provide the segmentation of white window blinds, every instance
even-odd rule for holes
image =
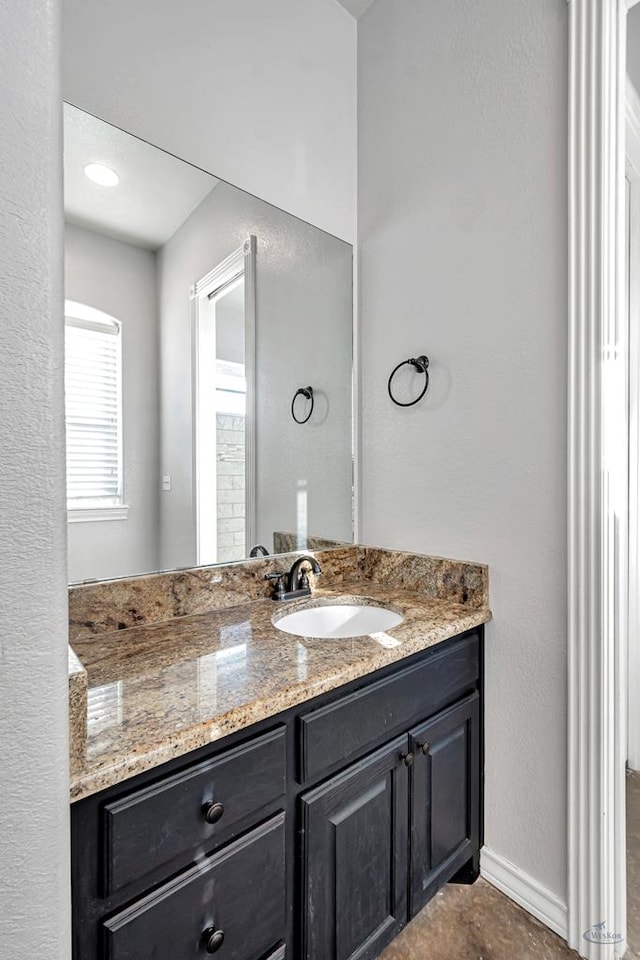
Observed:
[[[120,324],[104,315],[104,320],[84,319],[67,315],[65,319],[65,388],[67,467],[67,495],[69,508],[112,506],[122,504],[122,444],[121,333]]]

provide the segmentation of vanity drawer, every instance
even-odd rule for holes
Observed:
[[[195,860],[196,856],[212,849],[223,839],[232,837],[235,828],[285,793],[286,776],[285,728],[279,727],[269,733],[252,739],[205,762],[199,763],[106,805],[102,809],[104,844],[104,879],[105,895],[110,896],[132,882],[163,867],[176,870]]]
[[[285,856],[285,817],[282,813],[190,869],[172,881],[106,921],[103,926],[106,960],[141,960],[152,957],[156,960],[202,960],[212,952],[219,953],[221,960],[260,960],[267,956],[284,957],[284,951],[277,948],[285,939],[286,909]],[[221,944],[207,951],[205,943],[217,931]]]
[[[433,714],[454,701],[477,684],[479,676],[479,636],[475,634],[464,637],[431,656],[427,660],[400,671],[392,676],[368,685],[355,693],[301,716],[299,728],[299,780],[305,782],[344,765],[420,720]]]

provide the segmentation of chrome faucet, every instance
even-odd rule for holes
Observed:
[[[316,559],[307,555],[296,558],[288,572],[276,572],[265,575],[265,579],[275,581],[272,599],[278,601],[294,599],[311,595],[311,588],[309,583],[307,570],[302,568],[303,563],[309,565],[313,574],[318,577],[321,573],[321,568]]]

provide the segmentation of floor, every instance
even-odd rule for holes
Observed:
[[[570,950],[563,941],[481,878],[474,886],[451,885],[442,890],[385,951],[378,960],[573,960],[577,960],[578,954]],[[627,861],[629,902],[628,907],[628,948],[625,960],[640,960],[640,773],[629,773],[627,780],[627,826],[628,840]]]
[[[453,885],[446,886],[405,929],[378,960],[577,960],[578,955],[567,948],[563,941],[481,878],[473,886]]]

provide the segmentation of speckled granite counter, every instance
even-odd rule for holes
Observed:
[[[97,591],[97,586],[75,588],[78,593],[71,601],[74,649],[87,674],[86,729],[82,724],[77,703],[72,715],[72,763],[71,800],[77,800],[381,668],[489,620],[487,568],[477,565],[355,547],[318,554],[324,571],[333,570],[331,582],[314,591],[314,598],[278,605],[264,598],[263,567],[286,569],[291,558],[275,558],[241,566],[249,570],[251,589],[258,589],[263,598],[158,621],[149,602],[143,624],[109,631],[110,622],[119,622],[119,614],[106,613],[103,603],[101,618],[78,620],[78,610],[88,610],[83,590]],[[307,639],[286,634],[275,627],[272,620],[287,611],[331,598],[367,598],[370,603],[388,605],[404,615],[403,623],[386,632],[347,640]],[[142,582],[156,580],[153,590],[159,590],[157,577],[117,582],[120,601],[131,615],[130,594],[134,584],[139,601],[144,593]],[[224,587],[224,571],[215,569],[216,582]],[[238,564],[232,569],[236,587],[240,574]],[[82,676],[74,660],[75,682]],[[105,584],[106,590],[116,591],[116,584]],[[132,616],[140,622],[138,606]]]
[[[88,711],[87,710],[88,680],[87,673],[71,646],[68,646],[69,695],[70,749],[70,769],[72,777],[79,773],[84,765],[86,748]]]

